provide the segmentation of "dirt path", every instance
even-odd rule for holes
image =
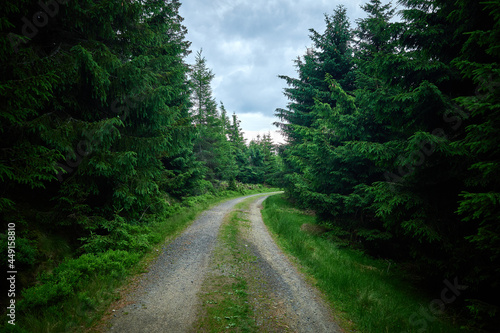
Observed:
[[[191,330],[200,304],[198,294],[205,278],[213,249],[217,241],[218,232],[225,215],[232,211],[234,205],[251,196],[247,196],[228,201],[206,211],[180,236],[167,247],[140,282],[138,288],[128,296],[129,304],[116,312],[111,321],[110,332],[187,332]],[[264,288],[270,288],[266,305],[275,308],[279,307],[283,318],[292,332],[341,332],[332,320],[328,308],[284,256],[273,241],[262,221],[259,206],[266,197],[261,197],[251,204],[250,215],[251,227],[245,233],[245,237],[251,250],[257,258],[262,281],[266,281]]]
[[[262,220],[261,211],[261,205],[265,198],[261,198],[251,203],[248,215],[250,223],[250,228],[245,234],[252,252],[258,258],[257,262],[260,266],[258,279],[263,282],[268,301],[267,307],[272,309],[276,320],[280,320],[286,323],[287,331],[294,332],[326,332],[330,333],[341,332],[340,328],[333,320],[329,306],[322,300],[318,291],[307,283],[302,276],[277,246]]]

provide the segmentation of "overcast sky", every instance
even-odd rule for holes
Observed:
[[[293,60],[305,54],[306,48],[311,46],[309,29],[312,28],[321,33],[325,30],[324,13],[332,14],[334,9],[341,4],[345,6],[353,27],[356,19],[365,15],[359,6],[366,1],[329,0],[183,0],[180,13],[188,30],[187,40],[191,42],[192,53],[187,60],[189,64],[194,64],[194,54],[202,48],[209,68],[216,74],[212,86],[215,99],[223,102],[229,114],[236,113],[241,121],[241,126],[247,139],[254,138],[258,133],[263,134],[270,132],[276,142],[283,142],[272,123],[277,120],[274,116],[275,109],[287,107],[287,100],[282,93],[287,84],[278,75],[297,77]]]

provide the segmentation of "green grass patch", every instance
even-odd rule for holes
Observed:
[[[211,270],[204,283],[200,292],[201,308],[198,312],[197,320],[194,326],[197,332],[256,332],[255,321],[249,297],[248,268],[246,264],[256,259],[243,244],[241,230],[247,222],[244,217],[243,209],[246,209],[251,201],[256,198],[250,198],[236,205],[235,210],[227,216],[222,226],[218,237],[218,241],[210,264]]]
[[[350,331],[373,332],[461,332],[460,326],[451,324],[453,318],[447,313],[445,304],[443,312],[439,302],[423,296],[399,275],[396,269],[390,269],[386,261],[373,259],[358,251],[340,246],[317,232],[310,232],[315,223],[316,217],[296,209],[280,195],[270,196],[264,203],[263,216],[264,221],[274,236],[279,246],[298,260],[299,264],[306,274],[312,277],[332,305],[341,326]],[[435,299],[440,299],[441,295],[435,295]]]
[[[110,305],[120,297],[117,289],[123,286],[132,277],[143,272],[151,261],[159,254],[159,250],[189,226],[200,213],[213,205],[232,198],[255,193],[270,192],[275,190],[257,186],[253,189],[243,191],[226,191],[216,195],[212,194],[190,199],[184,206],[178,208],[175,214],[155,218],[149,217],[148,222],[141,225],[118,225],[116,234],[111,234],[112,240],[97,237],[87,253],[72,258],[68,256],[63,262],[53,269],[40,273],[36,284],[22,291],[22,297],[17,299],[16,308],[16,325],[10,325],[3,321],[0,327],[1,332],[83,332],[96,325]],[[235,285],[235,290],[244,290],[244,285]],[[44,241],[52,248],[50,236],[43,236],[49,238]]]

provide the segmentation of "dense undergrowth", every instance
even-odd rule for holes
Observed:
[[[442,290],[436,294],[425,295],[406,278],[404,272],[395,264],[382,259],[374,259],[360,251],[347,246],[338,238],[316,224],[316,218],[313,214],[295,209],[283,196],[277,195],[268,198],[264,203],[263,217],[265,223],[274,235],[277,242],[285,251],[297,258],[299,263],[326,295],[333,307],[340,324],[349,331],[374,332],[443,332],[474,331],[470,328],[457,323],[458,316],[453,310],[453,301],[459,300],[443,283]],[[450,280],[451,285],[456,281]]]
[[[127,276],[141,272],[144,266],[141,260],[156,247],[171,239],[180,232],[202,211],[214,204],[223,200],[243,195],[271,191],[260,185],[240,185],[237,191],[224,191],[187,198],[176,203],[176,209],[162,215],[146,216],[140,226],[124,222],[107,235],[83,242],[83,246],[72,251],[69,240],[57,234],[45,234],[38,244],[31,244],[31,248],[38,254],[33,260],[34,267],[38,267],[35,283],[23,290],[16,304],[16,325],[5,325],[2,330],[8,332],[61,332],[82,331],[93,325],[102,315],[107,306],[118,297],[115,289],[121,285]],[[66,249],[56,254],[58,247]],[[52,244],[43,250],[44,243]],[[45,267],[45,271],[38,268]],[[60,261],[55,263],[49,261]]]

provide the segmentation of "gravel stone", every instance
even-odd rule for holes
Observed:
[[[201,305],[198,296],[206,274],[210,270],[209,266],[211,255],[217,241],[217,236],[225,215],[233,210],[234,205],[256,194],[227,201],[201,214],[190,227],[165,248],[140,282],[138,288],[128,296],[128,305],[115,312],[115,316],[110,319],[111,325],[110,332],[124,332],[128,333],[141,332],[166,332],[171,333],[192,331],[192,326],[196,319],[197,308]],[[267,196],[256,199],[251,205],[248,214],[251,226],[244,234],[249,250],[258,258],[253,265],[257,265],[262,278],[262,287],[267,289],[267,294],[274,307],[279,307],[290,331],[295,332],[324,332],[333,333],[342,331],[333,320],[330,309],[322,299],[318,291],[309,285],[274,242],[262,220],[260,206]]]

